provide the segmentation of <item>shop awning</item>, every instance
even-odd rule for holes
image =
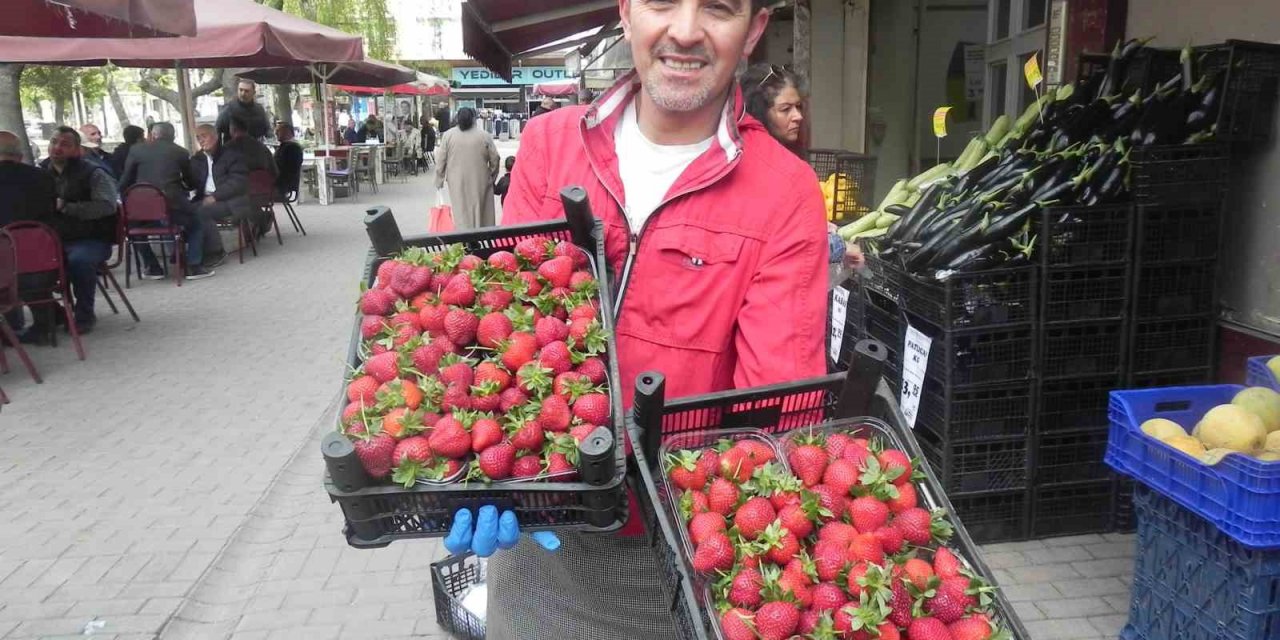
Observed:
[[[7,0],[4,4],[4,19],[0,21],[0,36],[25,36],[47,38],[67,37],[94,38],[165,37],[183,35],[190,36],[196,34],[196,18],[192,0]]]
[[[510,82],[512,78],[512,60],[517,55],[577,34],[612,23],[618,19],[618,0],[526,0],[522,2],[507,0],[470,0],[462,4],[463,47],[466,54]]]
[[[579,89],[579,78],[574,78],[565,80],[535,84],[530,95],[538,96],[561,97],[576,95]]]
[[[446,87],[434,86],[425,86],[416,82],[397,84],[393,86],[377,88],[370,86],[359,86],[340,84],[332,85],[334,89],[357,95],[381,95],[387,92],[397,95],[442,96],[450,95],[450,89]]]

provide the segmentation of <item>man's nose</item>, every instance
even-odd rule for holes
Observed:
[[[703,27],[701,23],[701,13],[699,0],[683,0],[679,5],[670,15],[670,21],[666,34],[678,45],[682,47],[691,47],[699,43],[703,36]]]

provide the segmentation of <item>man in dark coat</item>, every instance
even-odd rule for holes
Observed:
[[[262,142],[248,135],[246,124],[237,117],[232,117],[230,125],[231,139],[223,144],[227,149],[238,153],[243,159],[246,170],[251,174],[257,171],[266,171],[270,173],[272,186],[278,178],[279,172],[270,149]],[[259,209],[257,204],[253,211],[253,224],[256,237],[262,237],[271,229],[272,217],[269,211]]]
[[[173,223],[183,228],[186,238],[187,279],[192,280],[213,276],[213,271],[202,267],[205,226],[194,215],[187,194],[194,188],[195,182],[189,151],[175,143],[175,130],[170,122],[158,122],[152,125],[149,142],[135,146],[130,153],[122,174],[120,187],[122,195],[134,184],[145,183],[159,188],[165,196],[169,215]],[[143,279],[159,279],[164,277],[164,272],[148,243],[137,243],[136,248],[145,263]]]
[[[298,191],[301,179],[301,170],[304,159],[304,152],[301,146],[294,140],[294,129],[289,123],[279,123],[276,128],[276,137],[280,141],[274,157],[278,172],[276,184],[277,195],[283,201],[290,193]]]
[[[15,222],[28,220],[46,222],[55,214],[56,201],[55,184],[52,174],[24,162],[23,146],[17,135],[8,131],[0,131],[0,227]],[[19,292],[38,291],[49,286],[51,279],[45,274],[21,274],[18,279]],[[21,331],[25,323],[22,307],[18,307],[7,313],[5,318],[15,331]]]
[[[270,132],[269,121],[264,108],[256,102],[256,83],[250,80],[240,79],[237,89],[237,99],[224,105],[220,112],[216,122],[216,130],[221,141],[225,142],[231,139],[230,125],[232,117],[239,117],[245,123],[248,134],[255,139],[262,139]]]
[[[215,128],[210,125],[201,125],[197,130],[197,140],[201,149],[192,159],[196,195],[193,201],[197,215],[206,228],[204,245],[205,265],[216,266],[226,255],[220,235],[216,230],[216,224],[220,221],[237,224],[252,215],[252,206],[248,194],[248,170],[243,157],[235,150],[227,148],[220,143]]]
[[[114,176],[123,176],[125,165],[130,151],[135,145],[143,143],[147,132],[138,126],[130,125],[124,128],[123,132],[124,142],[116,147],[111,153],[109,163]]]

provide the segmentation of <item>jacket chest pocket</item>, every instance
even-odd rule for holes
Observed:
[[[634,268],[622,330],[635,336],[669,346],[719,352],[727,348],[732,337],[737,310],[741,303],[743,286],[749,275],[743,272],[742,259],[745,239],[741,235],[715,231],[692,225],[677,225],[653,230],[642,241],[641,253]]]

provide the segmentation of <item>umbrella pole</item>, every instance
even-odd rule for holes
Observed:
[[[177,73],[177,86],[179,97],[179,106],[182,113],[184,132],[188,149],[195,149],[195,121],[194,110],[191,95],[188,70],[179,63],[175,65]]]

